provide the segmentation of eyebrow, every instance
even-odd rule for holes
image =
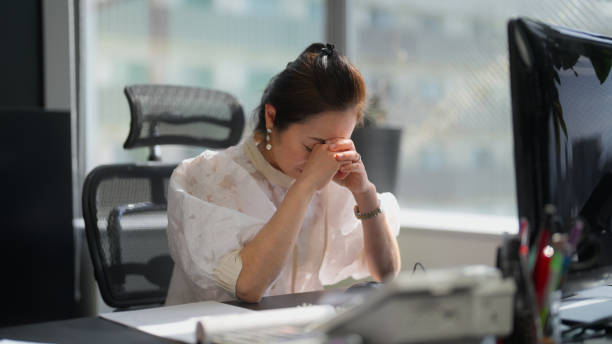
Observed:
[[[324,144],[326,140],[324,139],[313,137],[307,137],[309,138],[319,142],[320,143]]]

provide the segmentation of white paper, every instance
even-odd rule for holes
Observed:
[[[583,290],[563,301],[560,308],[561,312],[561,317],[566,320],[574,321],[583,323],[596,321],[604,317],[612,316],[612,286],[600,286],[593,288]]]
[[[192,303],[180,305],[164,307],[151,308],[140,310],[117,312],[101,314],[100,317],[157,336],[187,343],[196,343],[196,325],[199,319],[206,316],[212,316],[254,312],[244,308],[213,301],[206,301],[204,302]]]
[[[608,298],[612,299],[612,286],[605,285],[582,290],[568,298],[568,300],[588,298]]]
[[[562,319],[567,320],[584,323],[592,322],[608,316],[612,316],[612,299],[604,298],[594,298],[592,299],[579,300],[573,301],[563,302],[560,308]]]

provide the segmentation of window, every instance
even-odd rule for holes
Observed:
[[[460,1],[348,0],[347,11],[349,56],[365,76],[369,97],[376,96],[386,113],[386,126],[403,128],[396,193],[402,208],[516,217],[516,205],[511,114],[506,25],[509,17],[526,16],[548,22],[612,36],[612,3],[603,1],[504,1],[478,0]]]
[[[338,13],[347,17],[346,55],[362,72],[366,80],[369,97],[377,99],[379,108],[386,114],[385,125],[403,129],[396,194],[402,208],[516,217],[510,93],[508,71],[506,26],[508,18],[525,16],[551,23],[612,36],[612,2],[600,0],[576,1],[543,0],[535,2],[527,0],[499,1],[490,0],[442,1],[405,0],[347,0],[346,12]],[[81,165],[81,177],[98,164],[126,161],[145,161],[146,149],[124,150],[121,145],[129,132],[129,108],[122,92],[124,85],[138,83],[165,83],[209,87],[229,91],[241,101],[249,118],[267,82],[308,44],[315,41],[325,41],[325,13],[328,0],[206,0],[149,1],[145,0],[80,0],[81,24],[81,86],[81,118],[85,124],[80,142],[85,144],[85,163]],[[163,160],[175,161],[198,154],[200,149],[162,148]]]
[[[123,150],[122,146],[129,129],[129,108],[123,92],[125,85],[139,83],[163,83],[215,88],[229,92],[240,100],[248,118],[257,104],[268,81],[311,42],[324,40],[324,4],[322,0],[283,1],[279,0],[198,1],[192,0],[160,1],[138,0],[97,0],[80,2],[82,22],[81,26],[82,84],[84,128],[82,141],[85,145],[85,166],[82,175],[99,164],[129,161],[145,161],[148,153],[146,149]],[[177,161],[199,153],[202,148],[162,147],[162,159],[168,161]]]

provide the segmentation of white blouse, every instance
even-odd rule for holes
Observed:
[[[252,239],[277,210],[294,180],[273,167],[267,162],[250,137],[243,143],[218,152],[208,150],[194,158],[183,161],[174,171],[169,184],[168,197],[168,239],[170,252],[175,264],[166,303],[168,305],[208,300],[225,301],[235,299],[234,290],[241,266],[239,253],[241,248]],[[369,273],[365,259],[361,221],[356,219],[353,212],[355,201],[349,190],[331,181],[327,186],[315,194],[309,205],[292,257],[263,296],[322,290],[324,285],[333,284],[349,277],[357,279],[367,277]],[[399,233],[398,213],[399,207],[395,198],[391,193],[379,194],[381,206],[394,235]]]

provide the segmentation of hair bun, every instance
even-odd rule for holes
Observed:
[[[321,49],[321,54],[325,56],[332,56],[335,51],[335,47],[334,44],[327,43],[326,46]]]
[[[265,104],[271,104],[276,110],[276,115],[274,119],[274,127],[281,131],[296,123],[301,123],[325,111],[343,111],[355,107],[358,120],[361,121],[361,110],[365,100],[365,85],[360,72],[337,50],[333,44],[316,42],[309,45],[295,60],[288,63],[286,68],[271,79],[264,91],[256,112],[258,123],[255,130],[265,135],[266,129],[266,121]]]

